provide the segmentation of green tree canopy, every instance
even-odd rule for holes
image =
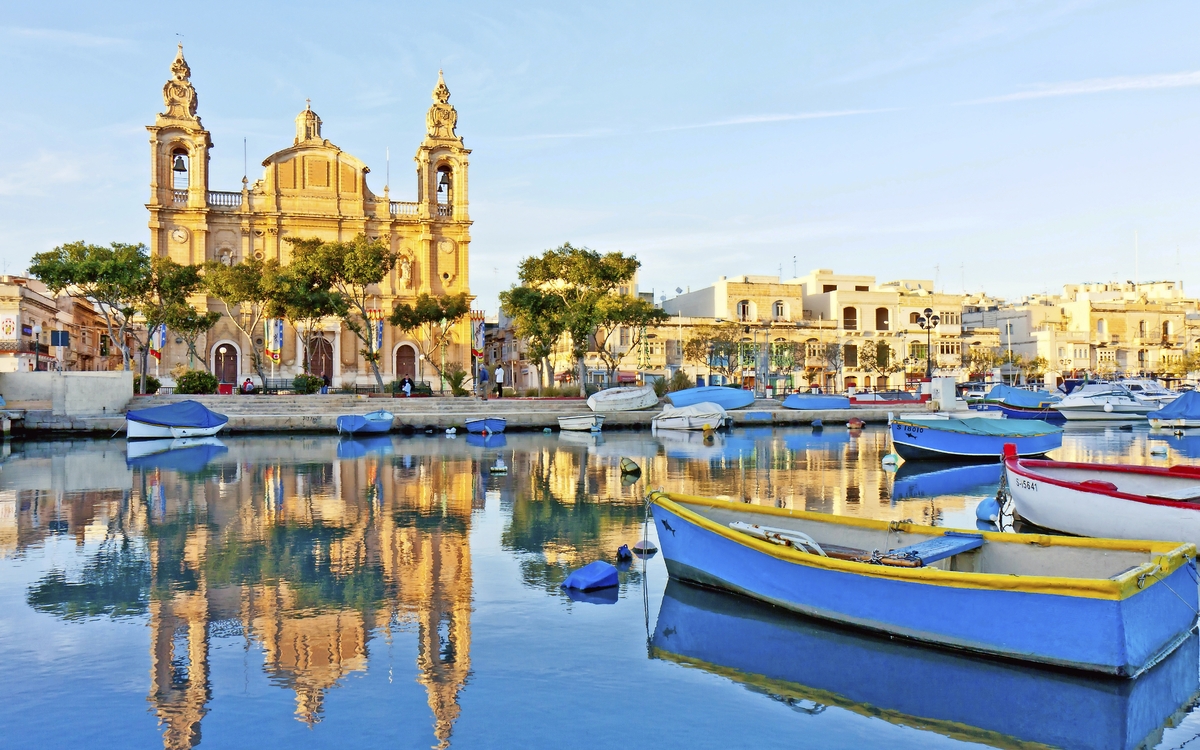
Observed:
[[[538,391],[541,396],[546,366],[550,364],[548,359],[564,332],[561,298],[545,292],[541,289],[527,286],[514,286],[500,293],[501,310],[513,320],[514,332],[527,343],[527,357],[536,364],[539,374]],[[549,379],[553,383],[554,372],[550,366]]]
[[[636,351],[647,328],[663,323],[671,317],[666,312],[656,307],[650,302],[635,296],[610,293],[599,298],[597,306],[597,325],[595,330],[596,352],[607,368],[608,381],[612,384],[615,370],[628,351]],[[611,338],[624,327],[630,331],[628,345],[619,350]]]
[[[261,327],[278,295],[280,267],[275,259],[263,260],[251,258],[230,266],[211,260],[205,267],[205,285],[210,293],[222,303],[229,319],[249,340],[253,366],[261,380],[265,380],[263,366],[265,341]]]
[[[349,242],[328,242],[313,238],[307,239],[287,238],[293,249],[292,267],[314,279],[321,288],[328,289],[336,298],[339,315],[346,327],[354,333],[364,346],[360,351],[371,367],[378,385],[383,388],[383,381],[378,366],[379,358],[374,327],[375,321],[371,319],[372,299],[379,296],[378,286],[397,264],[397,255],[381,240],[370,240],[362,233]]]
[[[417,344],[420,352],[442,379],[443,373],[441,358],[432,356],[451,342],[453,325],[470,312],[470,297],[465,292],[454,295],[434,296],[422,292],[413,303],[402,303],[397,305],[390,315],[389,322],[403,331],[409,333],[416,331],[420,333]]]
[[[50,251],[34,255],[28,268],[30,275],[42,281],[55,294],[63,293],[91,302],[105,321],[109,339],[121,352],[125,371],[131,369],[129,338],[133,334],[134,318],[139,303],[147,293],[150,276],[150,260],[146,247],[141,244],[111,243],[108,247],[78,241],[57,247]]]
[[[692,328],[683,348],[684,359],[707,367],[731,380],[741,371],[740,353],[740,343],[743,336],[743,326],[733,322],[725,322],[713,325],[699,325]]]
[[[277,276],[273,288],[274,294],[267,311],[268,317],[285,319],[300,335],[304,349],[302,365],[304,373],[310,372],[313,343],[322,320],[329,317],[344,317],[343,298],[324,285],[324,280],[310,268],[293,263],[283,268]]]

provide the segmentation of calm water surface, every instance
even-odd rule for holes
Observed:
[[[974,528],[974,505],[994,492],[999,468],[903,465],[894,475],[880,468],[889,443],[884,429],[771,430],[739,429],[708,447],[695,436],[628,433],[388,438],[350,442],[331,437],[234,437],[175,451],[117,441],[26,442],[6,445],[0,469],[0,744],[4,747],[614,747],[646,743],[661,747],[727,747],[922,748],[976,746],[1183,747],[1200,733],[1200,713],[1191,715],[1200,649],[1195,638],[1158,669],[1134,683],[1092,679],[952,655],[824,626],[739,599],[668,582],[660,555],[624,569],[618,592],[574,602],[558,586],[570,569],[599,558],[614,561],[616,548],[642,537],[646,488],[720,496],[791,508]],[[1093,428],[1069,432],[1056,459],[1200,464],[1200,439]],[[616,464],[627,455],[645,468],[641,483],[623,487]],[[510,467],[506,476],[488,472],[498,456]]]

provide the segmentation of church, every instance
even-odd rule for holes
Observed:
[[[385,241],[398,258],[395,268],[374,291],[373,317],[384,321],[398,303],[414,300],[421,292],[436,296],[469,292],[468,154],[461,137],[456,134],[457,114],[440,71],[426,118],[426,136],[415,153],[416,188],[415,201],[392,201],[387,184],[379,196],[368,187],[369,166],[322,136],[322,120],[309,104],[296,116],[294,141],[262,160],[263,176],[251,183],[244,175],[240,192],[209,189],[209,157],[214,144],[200,120],[197,95],[181,44],[162,92],[165,109],[148,128],[151,148],[151,179],[149,209],[150,253],[195,266],[212,260],[231,265],[252,258],[290,263],[290,238],[317,238],[327,241],[348,241],[360,234]],[[311,371],[336,387],[374,384],[370,366],[360,352],[361,342],[338,319],[327,319],[310,353]],[[255,377],[250,346],[262,347],[263,330],[250,342],[226,316],[207,335],[202,349],[209,369],[224,384]],[[438,383],[437,372],[420,354],[419,332],[405,333],[384,323],[379,366],[385,381],[406,377]],[[471,323],[466,317],[453,327],[451,343],[432,357],[470,369]],[[289,378],[303,371],[303,341],[297,332],[286,326],[275,375]],[[186,346],[168,330],[160,371],[188,361]],[[200,297],[192,301],[198,308],[226,312],[220,300]]]

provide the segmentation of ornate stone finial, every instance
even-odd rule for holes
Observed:
[[[438,138],[457,138],[455,131],[457,120],[457,114],[453,106],[448,103],[450,93],[444,81],[442,71],[439,70],[438,82],[432,94],[434,102],[427,114],[427,133],[429,137]]]
[[[190,81],[190,69],[184,57],[181,43],[179,43],[176,56],[171,66],[172,78],[164,86],[163,92],[164,102],[167,109],[162,116],[175,118],[196,119],[198,100],[195,90]]]
[[[296,136],[294,146],[305,142],[314,140],[321,141],[321,126],[322,122],[318,115],[311,108],[311,100],[306,98],[306,108],[296,117]]]

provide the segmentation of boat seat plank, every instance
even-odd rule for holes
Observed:
[[[1147,495],[1148,497],[1158,499],[1163,499],[1175,501],[1189,501],[1200,500],[1200,485],[1194,485],[1174,490],[1155,492]]]
[[[901,548],[890,550],[883,558],[884,564],[894,564],[892,560],[911,560],[918,566],[924,566],[952,556],[980,548],[985,541],[981,535],[947,531],[945,535]]]

